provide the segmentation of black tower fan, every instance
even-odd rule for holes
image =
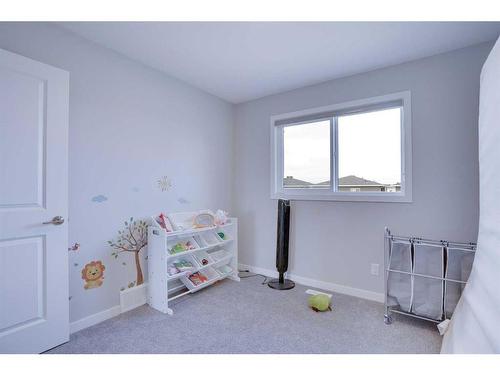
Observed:
[[[279,273],[279,278],[271,280],[268,284],[270,288],[281,290],[286,290],[294,288],[295,284],[290,280],[284,278],[284,274],[287,270],[288,266],[288,256],[289,234],[290,212],[290,200],[278,200],[278,211],[277,234],[276,264],[276,266]]]

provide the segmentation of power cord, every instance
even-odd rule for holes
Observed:
[[[264,278],[264,279],[261,284],[262,285],[266,285],[269,281],[267,276],[261,274],[253,273],[252,273],[248,270],[238,270],[238,275],[240,278],[241,279],[249,278],[259,276]],[[242,273],[247,273],[248,275],[243,276]]]

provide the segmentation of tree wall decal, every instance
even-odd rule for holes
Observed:
[[[140,259],[139,255],[141,250],[147,245],[147,230],[148,226],[146,222],[142,220],[138,220],[134,221],[132,216],[129,221],[124,221],[125,227],[123,230],[119,230],[116,240],[108,241],[109,246],[116,250],[111,255],[118,259],[119,254],[125,252],[130,252],[134,253],[136,268],[136,286],[143,284],[144,279],[140,263]]]

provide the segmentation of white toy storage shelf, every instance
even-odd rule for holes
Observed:
[[[169,233],[159,225],[154,216],[148,231],[148,274],[149,278],[148,291],[148,304],[156,310],[173,315],[173,309],[168,306],[170,302],[187,294],[195,292],[226,278],[239,281],[238,273],[237,218],[229,218],[225,225],[197,229],[177,230]],[[169,270],[174,264],[186,266],[186,270],[170,275]],[[189,249],[177,253],[171,250],[180,244],[184,246],[189,244]],[[195,278],[198,283],[193,282],[191,278]],[[218,234],[223,233],[224,239]]]

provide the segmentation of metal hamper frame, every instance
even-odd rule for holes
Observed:
[[[445,311],[443,310],[442,320],[437,320],[415,314],[411,312],[402,311],[396,308],[388,306],[388,283],[389,273],[392,272],[433,279],[440,280],[444,283],[447,282],[465,284],[468,282],[466,281],[451,279],[446,278],[443,271],[443,277],[439,277],[416,273],[414,272],[413,261],[412,262],[411,272],[390,269],[389,259],[391,255],[390,253],[392,248],[391,244],[393,240],[402,241],[408,241],[411,245],[416,244],[440,245],[447,250],[456,250],[476,253],[476,243],[471,243],[455,242],[440,240],[432,240],[415,237],[407,237],[392,235],[390,231],[386,226],[385,230],[384,241],[384,270],[385,268],[384,287],[385,292],[384,299],[384,304],[385,310],[384,317],[384,321],[387,325],[392,323],[392,318],[391,313],[395,313],[430,321],[435,323],[439,323],[445,319]],[[443,295],[443,304],[446,297],[446,288],[444,288]]]

